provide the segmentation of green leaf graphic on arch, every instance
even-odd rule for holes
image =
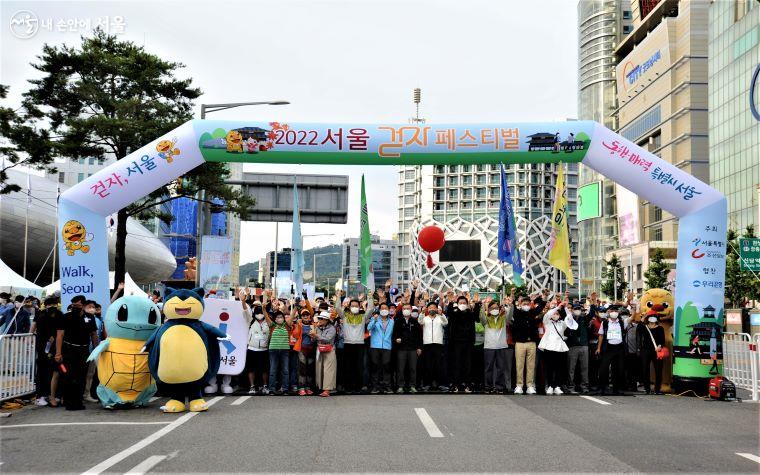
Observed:
[[[683,308],[679,306],[676,310],[676,315],[677,331],[675,335],[674,346],[682,346],[682,341],[689,342],[690,338],[690,329],[689,325],[697,324],[700,320],[698,308],[693,305],[691,301],[687,301]]]

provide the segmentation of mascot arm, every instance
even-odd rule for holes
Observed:
[[[96,360],[100,354],[102,352],[107,348],[109,344],[109,340],[105,339],[93,350],[87,359],[87,362],[90,362]]]
[[[145,343],[141,351],[141,352],[145,352],[150,351],[155,342],[158,331],[161,327],[158,327],[151,335]]]
[[[217,328],[208,324],[204,322],[200,322],[203,329],[206,334],[220,339],[228,339],[228,335]]]

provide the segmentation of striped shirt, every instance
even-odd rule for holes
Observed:
[[[270,350],[284,349],[285,350],[290,349],[288,331],[285,325],[280,326],[275,324],[271,332],[271,336],[269,346]]]

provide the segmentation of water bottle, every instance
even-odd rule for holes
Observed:
[[[52,347],[52,340],[48,340],[47,344],[46,344],[44,352],[49,355]]]

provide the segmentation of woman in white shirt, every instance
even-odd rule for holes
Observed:
[[[424,365],[424,388],[432,387],[433,391],[437,389],[442,380],[443,348],[443,327],[448,324],[448,320],[446,316],[442,314],[436,302],[432,301],[426,306],[427,314],[419,314],[418,320],[422,330],[423,344],[422,356]]]
[[[562,377],[561,372],[565,369],[564,360],[569,349],[565,341],[564,333],[567,328],[574,330],[579,327],[572,316],[572,312],[568,309],[570,303],[566,300],[555,307],[547,311],[543,319],[544,333],[537,348],[542,351],[547,386],[546,395],[560,395],[564,393],[560,388]],[[561,310],[567,315],[560,321]]]

